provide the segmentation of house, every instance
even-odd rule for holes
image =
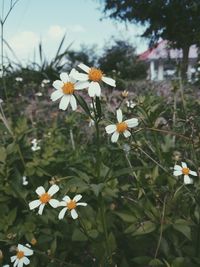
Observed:
[[[169,43],[168,41],[164,40],[163,40],[157,44],[152,48],[150,48],[141,54],[139,55],[139,59],[147,62],[149,66],[148,75],[147,79],[161,81],[168,78],[172,78],[176,72],[176,68],[177,64],[181,61],[183,56],[182,54],[182,50],[180,49],[176,49],[170,48]],[[190,48],[189,53],[189,58],[187,74],[188,80],[191,81],[196,71],[196,66],[198,58],[198,49],[196,45],[192,45]]]

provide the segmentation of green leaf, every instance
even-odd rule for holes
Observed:
[[[140,235],[144,235],[152,232],[155,231],[156,227],[156,225],[150,221],[146,221],[142,223],[141,224],[137,230],[131,235],[135,236]]]
[[[186,260],[182,257],[178,257],[174,259],[172,263],[172,267],[185,267],[185,263],[184,265],[185,261]]]
[[[78,229],[75,229],[72,235],[72,241],[86,241],[87,239],[86,235]]]
[[[133,262],[143,265],[146,264],[148,264],[151,259],[150,257],[146,256],[143,256],[139,257],[135,257],[133,260]]]
[[[109,249],[110,247],[111,252],[113,252],[116,248],[117,246],[115,237],[113,233],[110,233],[108,239]]]
[[[185,236],[190,240],[191,240],[191,228],[187,225],[179,224],[175,224],[174,223],[173,228],[181,233]]]
[[[4,147],[0,147],[0,162],[4,163],[6,159],[6,155],[7,157],[6,153],[6,149]]]
[[[149,262],[149,266],[164,266],[163,262],[158,259],[154,259]]]
[[[117,212],[115,212],[116,215],[120,217],[123,221],[127,222],[132,223],[138,220],[137,219],[137,218],[129,213]]]
[[[100,192],[101,192],[104,187],[104,184],[102,183],[98,183],[100,184],[92,184],[90,185],[92,190],[96,196],[97,198]]]

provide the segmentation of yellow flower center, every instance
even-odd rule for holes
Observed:
[[[74,88],[74,84],[71,82],[68,82],[64,83],[64,84],[62,88],[64,94],[73,94],[75,89]]]
[[[188,175],[190,170],[188,169],[190,168],[182,168],[182,172],[184,175]]]
[[[99,69],[95,68],[91,68],[88,74],[89,76],[89,80],[97,82],[101,80],[103,75],[103,72]]]
[[[128,126],[126,122],[123,122],[119,123],[115,126],[117,126],[117,130],[120,134],[121,133],[128,129]]]
[[[49,202],[51,198],[51,196],[47,193],[45,193],[41,195],[39,199],[43,204],[45,204]]]
[[[24,252],[22,251],[18,251],[16,256],[17,256],[18,259],[20,259],[24,257]]]
[[[71,201],[67,203],[67,208],[70,210],[77,208],[75,207],[77,206],[75,201],[71,200]]]

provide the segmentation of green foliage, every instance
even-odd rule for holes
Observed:
[[[142,79],[146,77],[147,67],[144,62],[142,62],[138,60],[135,52],[135,48],[127,41],[119,40],[115,40],[114,44],[110,44],[106,47],[104,49],[103,55],[101,56],[99,60],[99,64],[100,68],[104,70],[106,74],[107,73],[114,74],[117,79],[117,81],[122,83],[123,80],[131,80]],[[118,85],[120,88],[120,83],[119,85]]]
[[[184,160],[192,170],[198,171],[200,152],[199,148],[200,138],[199,100],[186,89],[184,107],[177,91],[177,98],[172,97],[166,98],[157,96],[150,91],[144,95],[136,95],[133,100],[136,104],[134,109],[128,108],[119,92],[114,99],[104,88],[104,97],[94,99],[93,109],[86,93],[75,95],[79,106],[77,112],[63,112],[57,110],[57,104],[48,103],[49,95],[44,88],[42,98],[35,98],[35,112],[23,113],[30,103],[24,94],[18,101],[10,96],[8,103],[2,103],[9,124],[12,130],[11,135],[4,124],[0,123],[0,208],[1,212],[0,223],[0,246],[4,257],[1,265],[9,263],[11,254],[16,252],[10,248],[20,243],[31,243],[35,254],[30,258],[32,267],[61,266],[79,267],[100,266],[142,267],[147,266],[182,267],[186,266],[199,267],[200,237],[199,177],[194,177],[194,184],[184,186],[182,177],[173,177],[173,166]],[[73,220],[68,211],[62,221],[57,219],[61,208],[54,209],[49,206],[45,207],[43,215],[39,216],[36,211],[30,211],[28,203],[37,198],[35,191],[37,187],[42,185],[47,189],[55,183],[61,188],[55,196],[59,201],[66,194],[72,197],[81,192],[84,201],[88,203],[88,207],[77,207],[79,219]],[[118,144],[112,144],[105,132],[105,126],[116,122],[116,115],[111,111],[122,105],[124,119],[138,118],[140,123],[138,127],[132,129],[132,136],[127,140],[121,134]],[[31,150],[31,141],[37,137],[41,149],[35,152]],[[88,127],[88,117],[95,121],[96,127]],[[23,176],[27,177],[28,185],[23,184]],[[99,128],[99,137],[95,133]]]

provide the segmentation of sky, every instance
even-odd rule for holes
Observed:
[[[66,40],[63,48],[65,48],[71,44],[71,49],[78,50],[82,44],[90,46],[96,43],[97,47],[97,53],[101,53],[103,47],[105,43],[109,44],[112,36],[122,39],[129,39],[133,45],[137,48],[137,53],[142,53],[147,47],[148,41],[138,36],[143,32],[144,28],[140,26],[132,24],[126,25],[107,18],[103,19],[104,15],[100,4],[100,0],[19,0],[19,1],[10,14],[4,26],[4,37],[20,60],[26,62],[29,60],[33,59],[34,54],[38,54],[38,46],[39,42],[42,42],[43,50],[47,58],[51,58],[54,56],[57,49],[64,34],[66,33]],[[4,2],[4,15],[6,14],[10,0],[0,0],[0,12],[2,12],[2,3]],[[12,57],[7,50],[8,57]]]

